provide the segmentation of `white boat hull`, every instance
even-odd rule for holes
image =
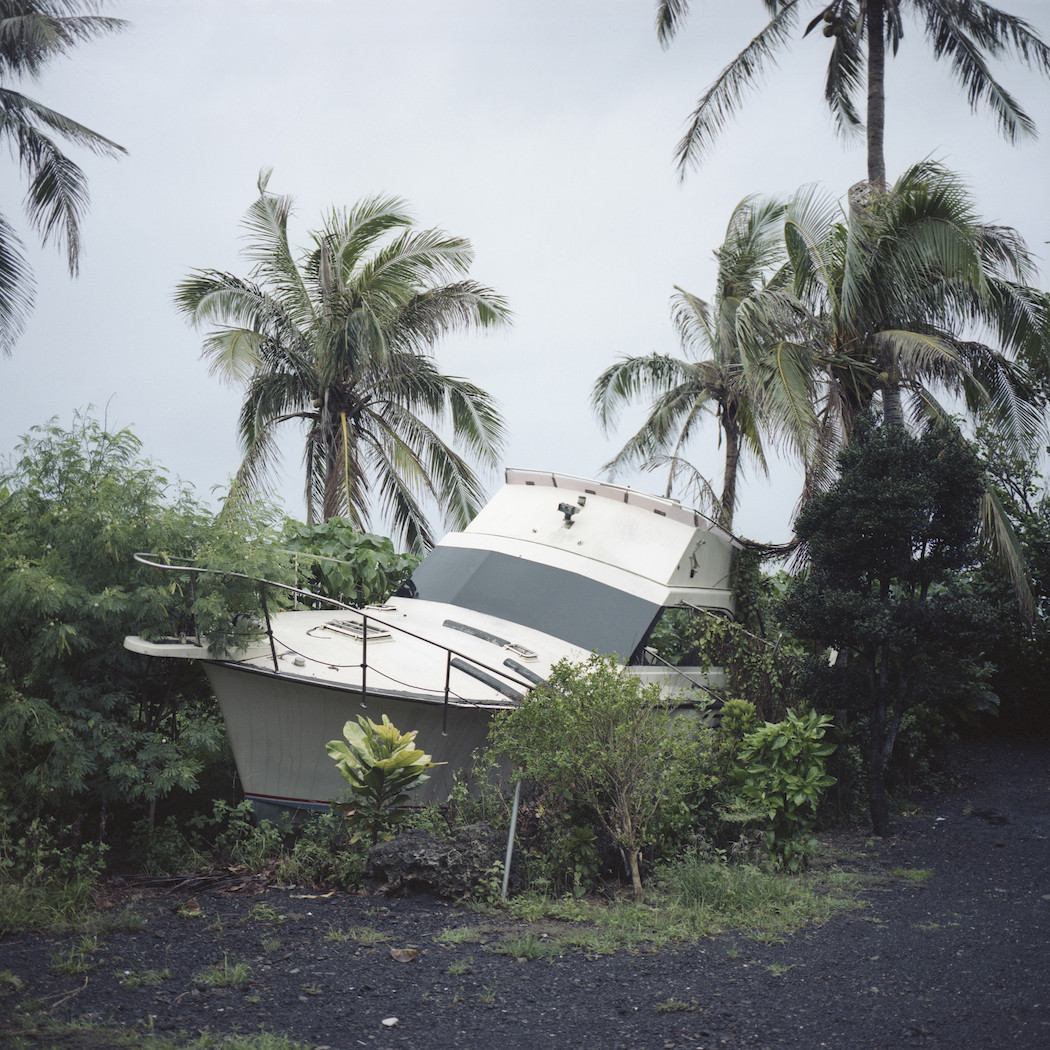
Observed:
[[[363,704],[361,692],[293,679],[242,665],[204,662],[204,668],[220,704],[244,792],[260,813],[290,808],[327,809],[330,801],[346,796],[349,787],[325,749],[329,741],[342,738],[344,725],[363,715],[379,723],[384,713],[401,731],[417,730],[417,745],[442,764],[431,771],[430,780],[413,795],[417,803],[445,802],[452,788],[455,773],[469,767],[472,753],[485,745],[494,708],[445,704],[427,700],[370,693]]]

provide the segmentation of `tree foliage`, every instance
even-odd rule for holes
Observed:
[[[964,574],[974,565],[978,508],[983,486],[982,472],[974,450],[952,429],[942,425],[917,438],[895,428],[878,427],[866,416],[839,457],[840,477],[827,492],[815,498],[796,520],[796,533],[808,546],[809,570],[793,580],[782,608],[785,622],[799,637],[812,640],[835,655],[832,663],[824,658],[815,686],[826,704],[837,710],[852,711],[867,719],[869,730],[869,801],[875,833],[888,833],[886,775],[903,715],[918,704],[955,707],[985,699],[987,671],[982,644],[988,613]]]
[[[346,518],[333,518],[325,522],[309,525],[291,520],[286,521],[282,534],[282,544],[293,553],[298,586],[354,606],[383,603],[414,570],[421,560],[417,555],[398,553],[389,538],[359,531]]]
[[[545,783],[591,810],[627,858],[636,900],[643,898],[640,861],[642,849],[658,832],[661,813],[679,804],[692,786],[698,767],[698,740],[684,720],[675,721],[655,684],[644,686],[612,658],[594,654],[585,664],[559,663],[553,668],[547,684],[531,692],[517,709],[496,716],[491,733],[492,748],[525,769],[527,776]]]
[[[130,431],[109,432],[97,422],[81,415],[68,430],[53,422],[31,430],[0,477],[0,796],[10,821],[42,814],[95,822],[99,836],[104,838],[107,817],[119,806],[142,812],[176,788],[193,789],[204,766],[220,752],[224,735],[220,717],[200,672],[186,661],[159,662],[126,652],[122,643],[128,633],[167,636],[191,629],[195,616],[219,634],[246,608],[217,583],[200,587],[166,579],[132,559],[138,550],[173,559],[202,554],[211,565],[244,571],[253,568],[245,553],[252,527],[242,519],[216,518],[184,488],[172,485],[160,469],[142,457],[140,443]]]
[[[592,403],[604,428],[610,427],[622,405],[648,393],[654,398],[642,426],[604,469],[611,472],[636,462],[649,469],[669,463],[667,496],[676,480],[691,476],[684,451],[709,412],[717,418],[720,445],[725,440],[725,458],[721,494],[716,496],[707,480],[697,478],[701,505],[707,504],[719,524],[731,532],[736,504],[736,488],[743,460],[747,455],[766,472],[763,434],[783,432],[773,411],[775,405],[764,402],[759,385],[751,382],[745,365],[749,359],[765,355],[764,336],[741,321],[759,301],[775,302],[784,283],[783,204],[748,197],[733,210],[723,243],[715,253],[719,265],[713,303],[678,288],[672,300],[673,322],[687,356],[681,359],[659,354],[623,358],[603,372],[593,386]]]
[[[920,27],[934,59],[946,61],[973,110],[987,106],[1004,136],[1011,142],[1035,134],[1035,123],[1012,94],[997,79],[989,60],[1006,55],[1043,73],[1050,74],[1050,50],[1027,21],[985,2],[969,0],[829,0],[763,0],[770,20],[720,73],[699,100],[676,153],[680,171],[697,164],[710,152],[716,135],[736,112],[751,89],[761,84],[767,67],[776,65],[778,55],[793,45],[805,6],[816,13],[801,35],[808,36],[820,25],[829,50],[823,97],[840,133],[849,138],[866,126],[868,181],[880,185],[886,178],[884,157],[886,48],[896,56],[908,16]],[[690,0],[657,0],[657,30],[660,42],[667,45],[685,20]]]

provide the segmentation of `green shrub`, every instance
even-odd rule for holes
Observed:
[[[59,931],[79,924],[90,911],[104,862],[106,847],[93,844],[72,845],[68,828],[59,826],[55,821],[35,819],[16,832],[13,819],[8,818],[0,822],[0,935],[17,930],[36,930]]]
[[[361,886],[367,850],[362,845],[353,842],[348,821],[342,813],[331,811],[311,815],[295,828],[295,838],[292,847],[283,854],[277,865],[277,875],[283,882],[318,886],[335,885],[345,889],[355,889]]]
[[[195,611],[231,640],[235,616],[257,606],[257,596],[167,577],[133,560],[136,552],[151,551],[174,560],[203,553],[211,566],[247,572],[272,565],[265,542],[257,558],[251,543],[268,535],[265,514],[244,508],[215,516],[184,487],[173,485],[159,468],[142,456],[140,443],[130,431],[108,432],[97,422],[79,415],[68,430],[53,422],[33,429],[22,441],[9,464],[0,464],[0,810],[27,825],[36,817],[54,817],[80,829],[83,837],[108,841],[120,819],[129,825],[174,791],[194,791],[205,771],[224,757],[222,717],[199,667],[187,661],[150,661],[123,648],[129,633],[157,637],[192,633]]]
[[[325,522],[309,525],[290,520],[285,523],[281,542],[293,553],[298,585],[318,594],[358,607],[381,603],[413,572],[422,558],[415,555],[397,553],[390,539],[373,534],[360,532],[345,518],[333,518]]]
[[[644,686],[611,657],[594,655],[584,665],[562,661],[553,668],[547,685],[532,691],[517,709],[496,716],[490,738],[495,750],[577,806],[589,808],[627,858],[636,899],[642,899],[641,862],[643,848],[659,838],[661,819],[686,804],[700,768],[701,747],[696,723],[672,717],[658,685]]]
[[[745,736],[739,753],[736,774],[741,794],[764,812],[766,822],[765,839],[767,849],[787,870],[796,871],[804,865],[821,795],[836,780],[825,773],[825,761],[835,748],[823,738],[832,720],[811,710],[800,716],[790,709],[784,722],[769,723]]]

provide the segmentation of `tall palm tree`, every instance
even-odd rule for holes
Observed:
[[[1030,286],[1035,269],[1023,240],[1012,229],[987,225],[978,217],[972,199],[957,177],[938,165],[927,163],[912,167],[889,189],[853,200],[846,214],[811,190],[801,192],[787,209],[785,236],[794,293],[806,322],[778,341],[767,325],[765,362],[753,355],[754,340],[743,343],[750,368],[767,372],[766,403],[796,409],[817,389],[812,418],[817,436],[808,465],[807,486],[811,491],[827,485],[835,455],[852,432],[853,419],[881,396],[887,426],[905,426],[905,407],[914,422],[948,416],[939,399],[948,394],[973,418],[990,423],[1019,449],[1045,438],[1045,395],[1039,387],[1050,351],[1050,296]],[[1018,546],[1012,540],[991,487],[982,504],[986,539],[1012,578],[1022,600],[1028,602]]]
[[[246,212],[247,258],[255,264],[246,278],[215,270],[195,271],[177,286],[176,305],[195,326],[210,326],[202,351],[220,377],[246,383],[239,430],[245,454],[237,482],[249,493],[261,487],[274,461],[278,431],[289,421],[304,425],[307,517],[312,522],[318,508],[325,519],[344,513],[360,528],[368,521],[370,507],[377,506],[412,550],[427,549],[434,541],[422,500],[435,500],[452,526],[462,527],[481,505],[482,487],[466,457],[494,467],[502,440],[502,423],[489,395],[464,379],[439,373],[430,354],[435,343],[450,331],[504,325],[511,315],[504,299],[466,276],[474,255],[468,241],[435,229],[417,229],[400,199],[371,197],[346,210],[332,209],[297,259],[289,243],[287,225],[294,201],[268,191],[269,170],[259,178],[259,198]],[[453,442],[445,441],[434,427],[448,420]]]
[[[64,247],[71,276],[78,272],[80,248],[79,223],[89,201],[85,174],[56,144],[55,137],[103,156],[125,152],[122,147],[11,87],[11,80],[36,79],[50,60],[67,52],[82,41],[123,29],[125,21],[93,14],[105,0],[0,0],[0,138],[9,144],[28,183],[24,207],[30,224],[45,244],[57,239]],[[10,222],[0,214],[0,351],[9,355],[24,327],[34,300],[32,272],[25,255],[24,246]]]
[[[749,88],[761,82],[766,67],[790,46],[804,6],[818,11],[802,35],[806,35],[822,24],[831,49],[823,95],[840,132],[848,136],[867,126],[867,182],[880,187],[886,180],[883,142],[885,127],[885,63],[887,47],[895,55],[903,38],[906,13],[920,23],[935,60],[946,59],[975,111],[981,103],[990,109],[1001,131],[1011,142],[1034,133],[1034,121],[992,74],[987,59],[1009,56],[1050,75],[1050,49],[1027,22],[981,0],[829,0],[762,0],[771,18],[767,24],[717,77],[698,102],[676,153],[680,172],[698,163],[710,149],[716,134],[736,112]],[[668,45],[687,15],[690,0],[657,0],[657,31],[660,42]],[[867,118],[862,122],[860,114],[862,104]]]
[[[937,164],[927,162],[911,167],[887,191],[852,200],[847,214],[812,189],[801,191],[787,208],[784,230],[794,295],[807,320],[773,350],[793,355],[801,372],[822,377],[821,424],[847,437],[854,417],[880,394],[888,424],[903,425],[902,394],[914,418],[941,413],[937,393],[961,398],[968,414],[990,420],[1021,443],[1043,432],[1043,402],[1032,373],[1045,373],[1050,347],[1050,297],[1029,285],[1036,271],[1027,247],[1014,229],[984,224],[960,178]],[[754,341],[743,344],[753,367],[761,363],[753,355]],[[796,405],[801,392],[777,388]]]
[[[763,470],[767,469],[761,433],[776,430],[774,417],[762,418],[759,409],[761,395],[750,382],[746,365],[749,359],[764,360],[763,348],[753,345],[744,354],[739,318],[761,299],[765,321],[772,328],[771,315],[780,307],[785,274],[781,271],[783,204],[747,198],[733,211],[722,246],[715,253],[718,265],[715,294],[712,305],[677,287],[672,300],[672,319],[687,357],[678,358],[657,354],[623,358],[604,371],[593,387],[592,403],[606,431],[613,425],[620,408],[637,397],[651,395],[654,399],[643,425],[604,469],[614,473],[631,463],[651,467],[670,462],[666,494],[670,495],[675,478],[687,467],[682,451],[709,410],[717,416],[720,442],[726,441],[721,496],[715,496],[709,484],[700,479],[701,492],[714,507],[717,522],[731,532],[736,502],[736,487],[743,453],[751,456]]]

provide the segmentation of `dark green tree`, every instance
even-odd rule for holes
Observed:
[[[984,587],[986,604],[995,610],[995,630],[988,638],[996,670],[992,684],[1000,700],[999,718],[995,722],[1004,732],[1050,734],[1050,707],[1047,703],[1045,683],[1050,675],[1050,497],[1039,467],[1039,453],[1018,453],[995,427],[978,428],[977,438],[990,490],[994,492],[1001,508],[1001,526],[1010,531],[1012,540],[1023,552],[1032,597],[1031,616],[1022,616],[994,565],[982,565],[978,578]]]
[[[64,246],[70,274],[75,276],[79,268],[80,242],[79,225],[89,200],[85,174],[56,144],[55,138],[109,157],[125,151],[121,146],[13,88],[12,83],[26,78],[35,80],[53,58],[63,55],[83,41],[123,29],[125,21],[95,14],[105,0],[0,0],[0,140],[8,143],[28,184],[24,207],[30,223],[45,245],[56,239]],[[0,214],[0,352],[9,353],[22,331],[33,302],[33,277],[20,239],[5,217]]]
[[[839,455],[840,478],[801,512],[795,523],[797,536],[808,546],[809,570],[793,581],[781,609],[787,628],[832,654],[817,671],[816,689],[830,707],[861,712],[869,727],[869,804],[875,834],[887,835],[889,824],[886,778],[903,715],[919,704],[948,707],[976,700],[986,693],[987,667],[980,640],[988,617],[966,574],[973,565],[983,478],[977,454],[951,427],[943,424],[917,438],[900,429],[876,426],[869,417],[860,418],[852,442]]]

